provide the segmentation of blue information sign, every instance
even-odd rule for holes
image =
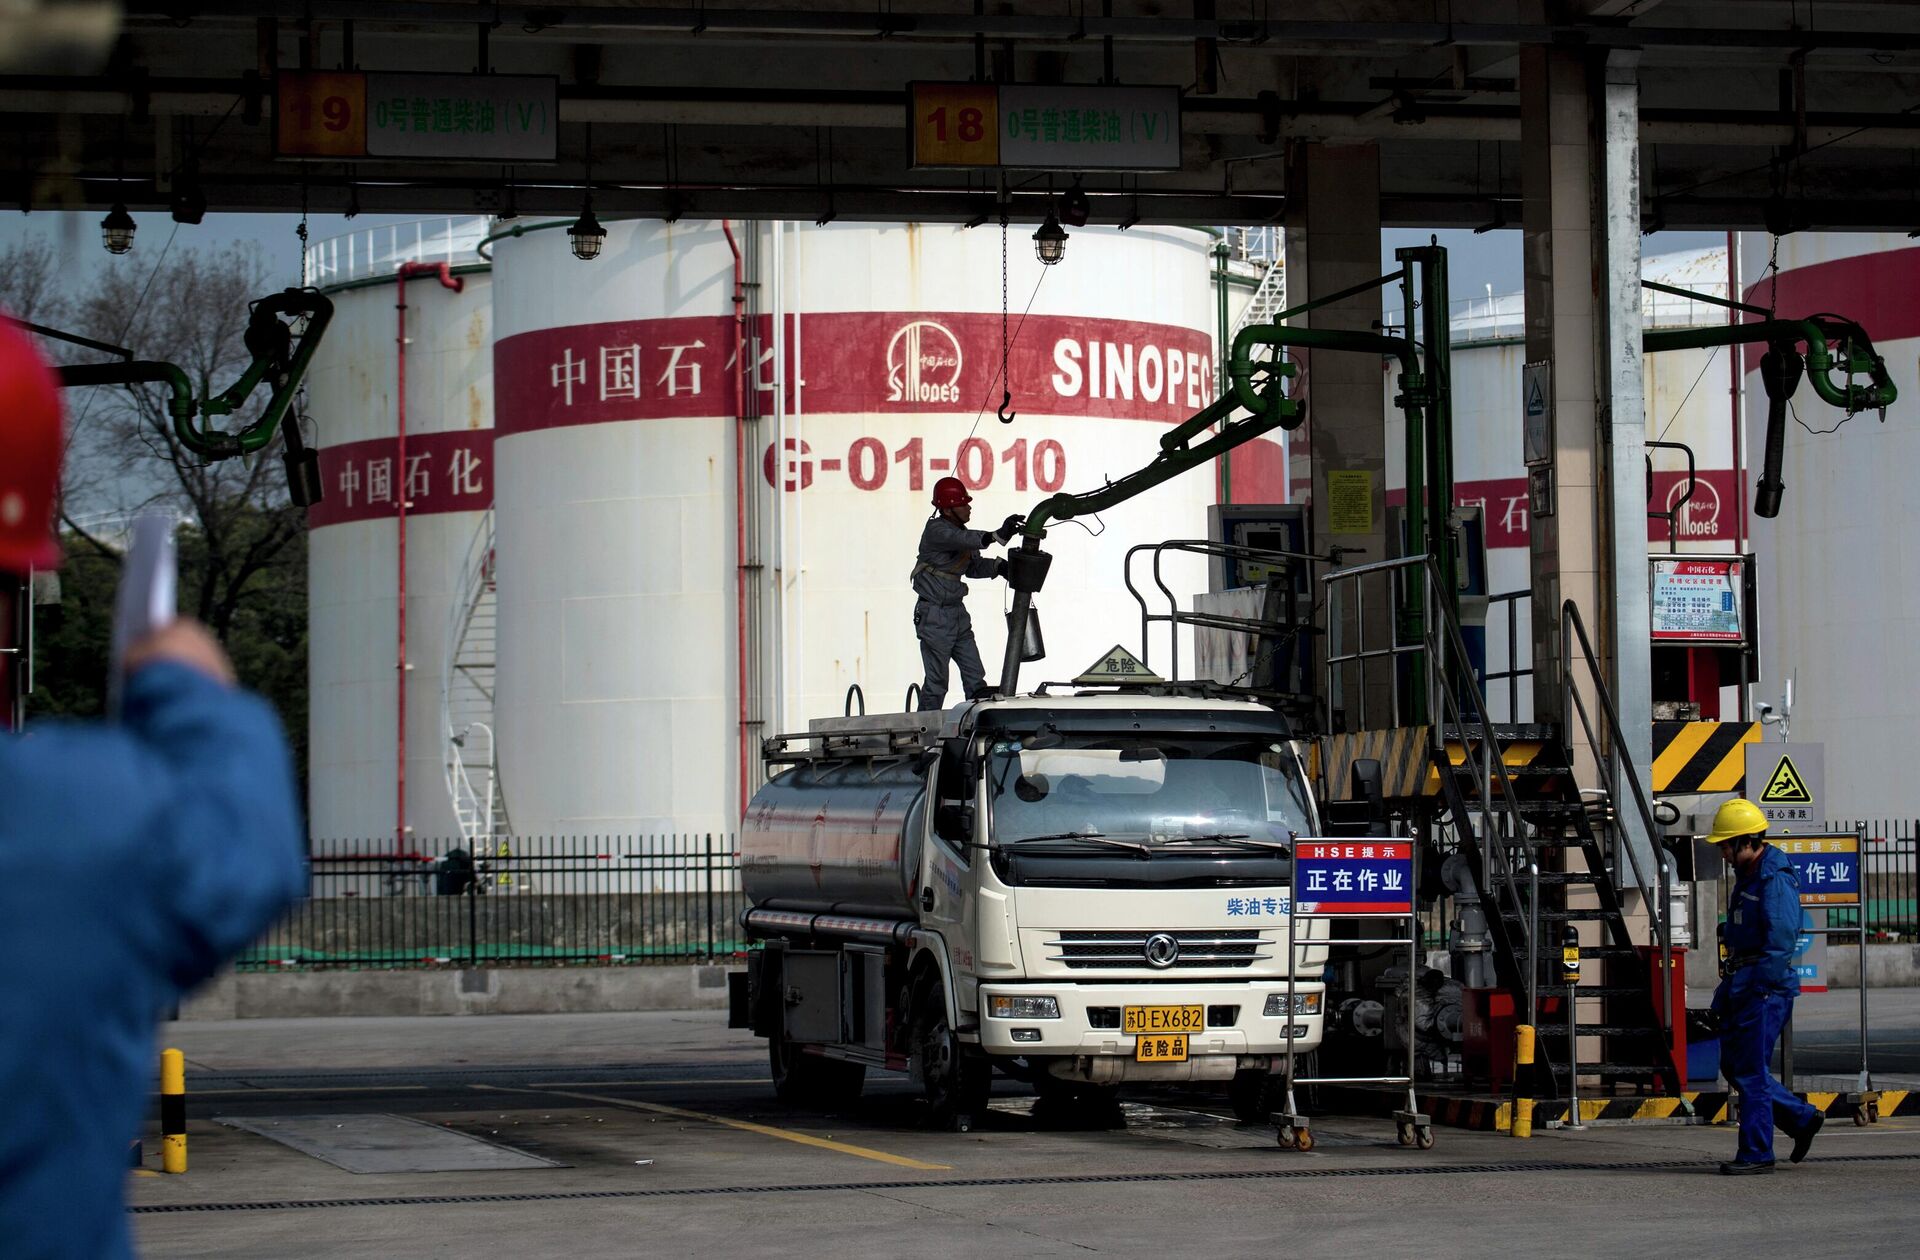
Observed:
[[[1800,902],[1805,906],[1858,905],[1861,899],[1860,843],[1856,834],[1839,835],[1782,836],[1768,840],[1784,852],[1793,864],[1800,881]]]
[[[1413,911],[1413,855],[1411,842],[1383,840],[1333,842],[1301,839],[1295,841],[1295,910],[1299,915],[1410,915]]]

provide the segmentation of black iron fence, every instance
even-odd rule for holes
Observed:
[[[309,895],[240,958],[239,969],[459,967],[489,965],[633,964],[725,959],[746,948],[737,923],[746,903],[739,887],[732,835],[698,834],[624,837],[494,839],[472,852],[461,842],[413,846],[426,851],[394,853],[392,841],[366,843],[316,842],[309,863]]]
[[[1842,833],[1864,827],[1866,839],[1862,854],[1862,904],[1869,940],[1911,941],[1920,935],[1920,875],[1916,875],[1916,849],[1920,832],[1920,819],[1829,822],[1828,830]],[[1859,922],[1858,911],[1838,909],[1828,910],[1829,927],[1853,927]]]

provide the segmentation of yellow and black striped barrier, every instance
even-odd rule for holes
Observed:
[[[1652,787],[1655,792],[1673,794],[1735,792],[1742,790],[1745,770],[1745,745],[1761,741],[1761,723],[1705,722],[1654,722],[1652,745]]]
[[[1508,1101],[1485,1098],[1423,1097],[1419,1103],[1437,1125],[1483,1132],[1507,1132],[1516,1137],[1528,1137],[1537,1126],[1564,1122],[1568,1113],[1566,1101],[1522,1099]],[[1680,1096],[1580,1099],[1580,1122],[1676,1122],[1709,1125],[1730,1124],[1737,1112],[1736,1095],[1725,1091],[1690,1091]],[[1920,1090],[1879,1090],[1874,1105],[1879,1118],[1920,1115]],[[1797,1095],[1832,1119],[1852,1118],[1857,1106],[1846,1093],[1814,1091]]]
[[[184,1057],[181,1051],[169,1048],[162,1051],[161,1062],[160,1126],[162,1138],[162,1164],[164,1172],[179,1174],[187,1172],[187,1151],[184,1070]]]
[[[1518,1096],[1513,1104],[1508,1129],[1515,1138],[1531,1138],[1533,1129],[1534,1100],[1521,1092],[1531,1088],[1536,1046],[1536,1029],[1530,1025],[1519,1025],[1516,1029],[1514,1064],[1514,1079]],[[1457,1121],[1442,1120],[1435,1116],[1438,1123],[1456,1125]],[[1489,1118],[1497,1122],[1497,1115]]]

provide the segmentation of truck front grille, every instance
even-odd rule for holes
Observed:
[[[1071,969],[1147,969],[1168,971],[1243,968],[1269,955],[1258,929],[1210,929],[1163,933],[1178,941],[1178,957],[1167,967],[1153,967],[1148,961],[1146,949],[1149,937],[1162,934],[1135,930],[1105,931],[1077,930],[1063,933],[1046,943],[1054,951],[1048,959],[1063,962]]]

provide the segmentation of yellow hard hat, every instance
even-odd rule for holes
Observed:
[[[1714,816],[1710,841],[1715,844],[1766,832],[1769,821],[1754,803],[1743,798],[1735,798],[1721,805]]]

